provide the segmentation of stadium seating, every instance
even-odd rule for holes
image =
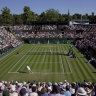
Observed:
[[[22,82],[15,81],[11,80],[13,81],[1,81],[0,84],[0,96],[96,96],[96,85],[95,83],[87,82],[84,80],[84,82],[80,83],[79,81],[78,83],[76,82],[69,83],[67,80],[64,80],[64,82],[58,82],[60,83],[54,82],[55,83],[49,82],[35,82],[37,81],[30,82],[32,81],[24,82],[26,81]]]
[[[6,27],[0,27],[0,50],[6,50],[4,49],[7,48],[12,48],[13,46],[13,48],[20,44],[21,42],[21,41],[16,39],[14,35],[10,32],[9,33],[6,29]],[[0,52],[1,52],[2,51],[0,51]]]
[[[58,82],[60,83],[54,82],[56,83],[48,82],[39,82],[33,81],[35,82],[29,82],[31,81],[25,82],[11,81],[0,81],[0,96],[34,96],[68,96],[87,96],[96,96],[96,85],[95,83],[87,82],[85,81],[81,83],[79,82],[74,82],[70,83],[66,80],[63,81],[65,82]],[[25,33],[21,31],[24,30],[32,30],[33,26],[24,25],[26,26],[12,26],[12,30],[20,30],[21,32],[19,33],[14,33],[10,32],[5,28],[7,27],[0,27],[0,50],[2,50],[6,48],[11,47],[13,48],[22,43],[23,42],[16,38],[16,36],[17,36],[21,38],[74,38],[82,38],[78,40],[76,40],[75,45],[77,47],[81,49],[84,49],[86,47],[91,47],[95,49],[96,47],[96,27],[72,26],[65,26],[67,29],[65,33],[64,32],[64,37],[63,37],[62,32],[58,33],[51,31],[53,32],[37,32],[35,35],[35,32],[30,32],[32,33],[26,32]],[[48,25],[44,26],[43,24],[42,29],[51,30],[55,30],[57,27],[55,25],[51,26]],[[83,33],[75,33],[67,32],[68,29],[68,31],[71,30],[75,31],[78,30],[84,30]]]

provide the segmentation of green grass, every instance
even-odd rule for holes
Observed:
[[[23,81],[29,81],[33,80],[40,81],[48,81],[55,82],[64,81],[65,79],[69,81],[70,82],[76,81],[80,81],[82,82],[83,80],[92,81],[90,82],[94,81],[95,83],[96,79],[96,69],[89,63],[88,62],[84,56],[74,47],[73,46],[73,50],[77,56],[77,58],[72,58],[69,56],[64,55],[68,53],[70,44],[24,44],[24,45],[18,48],[13,52],[9,54],[9,55],[4,58],[0,60],[0,80],[4,80],[8,81],[12,80]],[[27,65],[29,65],[33,72],[32,74],[28,74],[28,72],[26,68],[24,67]],[[19,52],[19,54],[17,56],[16,53],[18,50]]]

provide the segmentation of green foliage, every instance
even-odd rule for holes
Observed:
[[[60,14],[58,10],[53,9],[50,9],[46,10],[46,11],[41,13],[39,17],[39,20],[42,21],[65,21],[65,18]]]
[[[39,17],[39,20],[42,21],[46,21],[47,17],[46,19],[46,13],[44,12],[43,11]]]
[[[10,9],[7,7],[6,7],[1,10],[2,14],[2,25],[10,25],[11,24],[12,26],[13,21],[13,17],[11,13],[10,14]]]
[[[66,14],[61,15],[65,18],[65,21],[70,21],[72,18],[73,17]]]
[[[16,25],[22,25],[23,24],[22,15],[18,15],[14,14],[13,17],[13,24]]]
[[[81,14],[76,13],[73,15],[73,19],[81,19]]]
[[[48,9],[46,12],[46,17],[47,21],[58,21],[59,17],[59,11],[54,9]]]
[[[23,20],[23,24],[30,24],[31,21],[35,21],[36,19],[36,15],[35,17],[34,11],[33,13],[30,9],[30,7],[26,6],[24,7]]]
[[[0,15],[0,27],[2,24],[3,19],[2,21],[2,15]]]
[[[65,21],[65,17],[62,16],[64,15],[59,14],[59,18],[58,21]]]
[[[31,11],[30,8],[31,7],[26,6],[25,5],[23,10],[25,14],[26,13],[27,13]]]
[[[17,15],[17,14],[12,15],[10,9],[7,7],[2,8],[1,11],[2,14],[0,14],[0,25],[19,25],[26,24],[24,25],[29,24],[31,24],[32,21],[69,21],[73,19],[81,19],[82,16],[82,19],[88,19],[92,22],[96,23],[95,17],[96,17],[96,16],[93,11],[92,14],[93,15],[88,15],[87,13],[81,16],[81,14],[76,13],[71,16],[68,10],[68,14],[62,14],[58,12],[60,11],[50,8],[52,9],[49,9],[44,12],[43,12],[39,15],[35,13],[32,11],[31,10],[29,6],[24,6],[23,10],[23,14],[21,14]]]

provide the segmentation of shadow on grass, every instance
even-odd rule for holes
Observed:
[[[81,57],[78,58],[87,58],[83,56]]]
[[[67,56],[69,55],[65,54],[60,53],[62,54],[59,53],[57,54],[53,54],[56,55],[62,55]]]
[[[95,74],[96,74],[96,72],[92,72]]]
[[[19,71],[17,72],[22,73],[27,73],[29,72]]]
[[[86,60],[85,63],[88,63]]]
[[[96,61],[92,61],[91,64],[96,70]]]

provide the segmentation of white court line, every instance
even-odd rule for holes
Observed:
[[[72,69],[71,69],[68,59],[67,61],[67,57],[66,60],[68,64],[69,68],[72,74]]]
[[[52,51],[50,47],[49,48],[51,55],[52,53]]]
[[[55,52],[64,52],[62,51],[53,51],[49,48],[51,50],[47,51],[29,51],[32,52],[47,52],[45,53],[50,52],[52,52],[50,53]]]
[[[58,47],[56,46],[40,46],[43,47],[48,47],[46,48],[51,47]]]
[[[8,73],[12,71],[12,70],[18,63],[20,61],[24,58],[29,51],[20,59],[19,60],[8,72]]]
[[[40,74],[72,74],[69,72],[64,73],[58,72],[34,72],[30,74],[37,74],[35,73]]]
[[[33,72],[28,74],[50,74],[48,75],[53,74],[66,74],[64,75],[69,74],[73,74],[69,72],[62,73],[60,72]],[[10,72],[8,73],[15,74],[15,73],[18,74],[16,73],[21,74],[26,74],[26,73],[14,72]]]
[[[10,73],[20,73],[18,72],[7,72]]]
[[[43,62],[41,63],[44,63],[46,55],[46,53],[45,53],[43,58]]]
[[[62,66],[63,72],[64,74],[64,65],[63,64],[61,54],[60,57],[61,61],[60,59]],[[60,47],[57,48],[60,50]]]
[[[61,63],[59,62],[25,62],[28,63]],[[43,60],[44,60],[44,59],[43,58]]]
[[[46,55],[46,53],[45,53],[43,58],[42,65],[44,63]],[[42,67],[42,66],[41,65],[41,67]]]
[[[28,55],[21,65],[20,67],[19,65],[19,68],[15,71],[18,72],[18,71],[21,67],[29,57]],[[25,57],[27,53],[31,50],[32,50],[33,46],[25,55]],[[34,48],[36,48],[35,46]]]
[[[70,65],[68,60],[67,59],[65,55],[65,57],[67,62],[71,73],[72,73],[72,69]],[[65,54],[65,51],[64,52]]]
[[[29,57],[28,55],[25,60],[24,58],[24,60],[21,65],[21,67],[20,65],[16,71],[17,73],[18,71],[25,62]]]

